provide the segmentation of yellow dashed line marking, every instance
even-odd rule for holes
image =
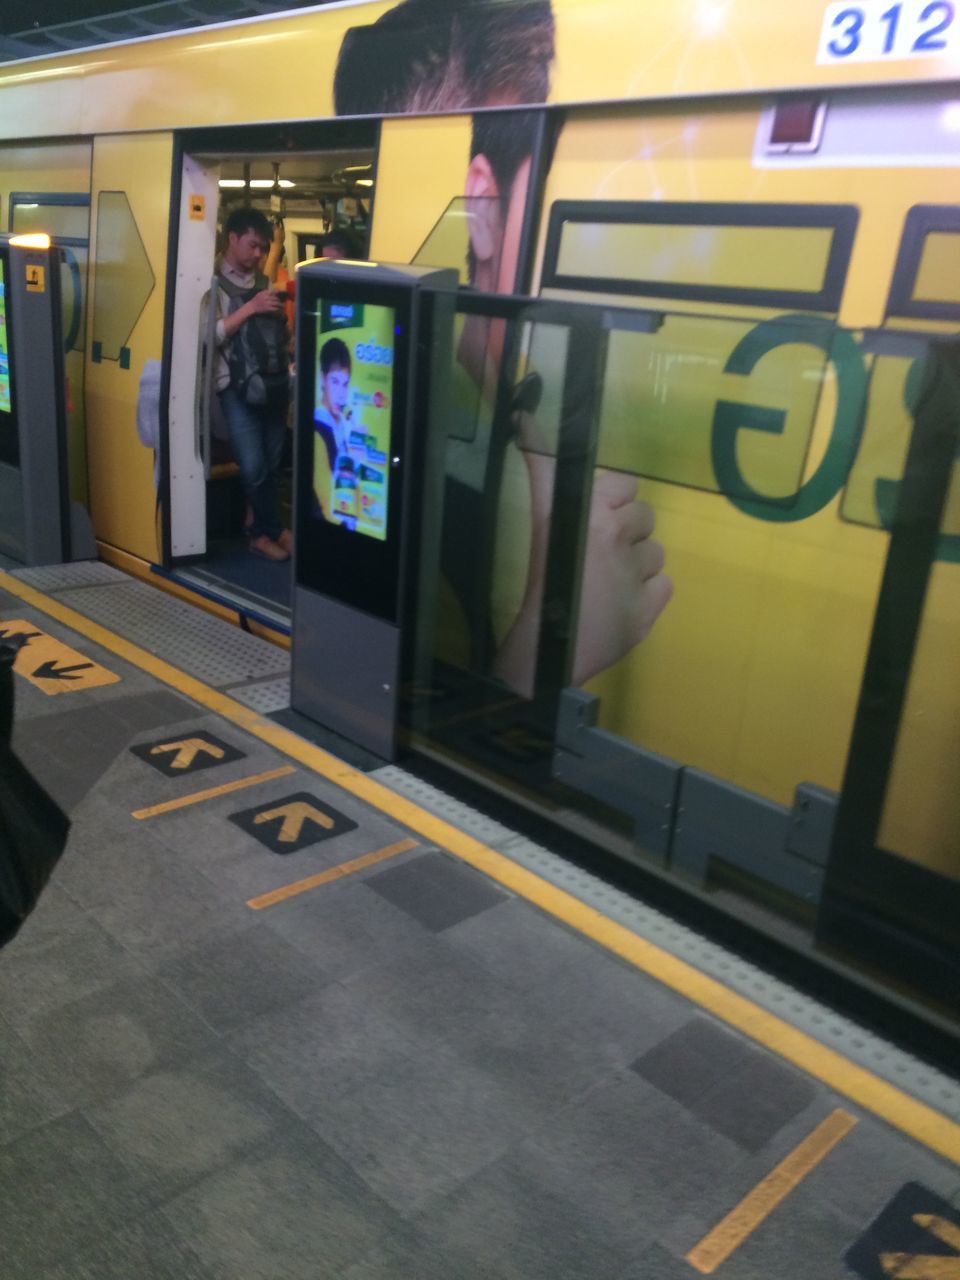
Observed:
[[[326,871],[300,880],[249,900],[246,905],[254,910],[261,910],[313,889],[340,879],[390,858],[418,847],[417,841],[406,839],[331,868]]]
[[[162,814],[197,804],[216,797],[238,791],[292,774],[296,769],[292,766],[284,766],[276,769],[243,778],[185,796],[133,811],[131,816],[139,820],[147,819]]]
[[[330,754],[53,599],[0,571],[0,588],[74,630],[275,748],[420,835],[428,843],[437,845],[590,938],[753,1040],[955,1164],[960,1162],[960,1125],[717,981],[592,908]]]
[[[686,1261],[697,1271],[706,1275],[712,1274],[846,1135],[858,1123],[855,1118],[841,1109],[836,1109],[825,1119],[686,1255]]]

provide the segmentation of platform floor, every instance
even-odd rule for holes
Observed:
[[[16,750],[73,817],[71,841],[37,912],[0,958],[0,1273],[4,1280],[589,1280],[678,1280],[708,1273],[732,1280],[960,1277],[960,1136],[956,1083],[927,1069],[909,1092],[676,955],[613,900],[606,914],[584,900],[577,877],[532,864],[522,842],[479,816],[430,813],[400,769],[362,773],[282,728],[286,654],[99,564],[0,575],[0,632],[29,637],[18,660]],[[916,1075],[903,1048],[862,1037],[895,1074]],[[804,1001],[826,1031],[843,1020]],[[787,1009],[788,991],[764,1001]]]

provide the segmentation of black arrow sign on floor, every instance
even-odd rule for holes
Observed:
[[[35,669],[31,674],[36,677],[46,679],[60,679],[75,680],[81,677],[70,673],[91,669],[95,664],[89,662],[74,664],[69,666],[57,668],[55,661],[48,660]]]

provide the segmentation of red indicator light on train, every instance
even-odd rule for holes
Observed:
[[[780,104],[775,108],[772,128],[769,140],[771,144],[780,146],[812,144],[816,136],[818,125],[818,115],[822,104],[820,100],[804,99],[790,101]]]

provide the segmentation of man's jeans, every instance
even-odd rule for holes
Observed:
[[[286,413],[272,408],[247,405],[231,386],[218,393],[233,453],[240,470],[247,499],[252,507],[253,519],[248,532],[253,539],[263,535],[276,540],[283,528],[277,503],[276,478],[282,459],[286,428]]]

